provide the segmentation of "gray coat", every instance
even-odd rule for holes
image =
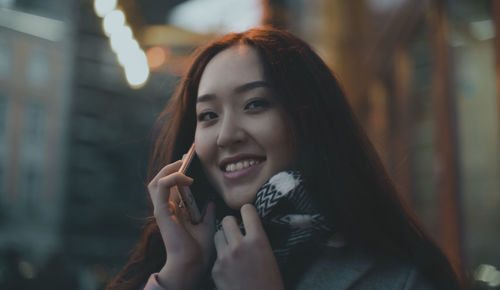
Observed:
[[[427,283],[419,273],[415,267],[407,263],[391,258],[375,258],[352,249],[346,248],[333,248],[327,247],[322,253],[321,257],[315,260],[306,270],[299,281],[293,289],[298,290],[341,290],[345,289],[356,290],[436,290],[436,288]],[[166,290],[158,284],[153,274],[148,281],[144,289],[149,290]]]
[[[331,248],[324,251],[321,256],[307,269],[294,289],[299,290],[309,290],[313,289],[318,290],[329,289],[369,290],[373,289],[382,290],[392,290],[396,289],[411,290],[430,290],[436,288],[426,282],[419,272],[416,267],[406,262],[391,258],[376,258],[352,249],[346,248]]]

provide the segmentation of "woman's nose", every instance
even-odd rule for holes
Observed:
[[[230,146],[234,144],[242,143],[246,138],[246,134],[243,128],[237,119],[233,117],[229,116],[224,116],[220,125],[219,130],[217,138],[217,147],[226,147]]]

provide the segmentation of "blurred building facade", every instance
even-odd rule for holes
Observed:
[[[145,187],[148,152],[150,144],[149,134],[154,120],[165,104],[175,78],[164,75],[150,77],[148,85],[139,90],[131,90],[102,30],[102,23],[94,12],[92,1],[61,1],[53,0],[42,4],[36,1],[14,1],[0,10],[0,203],[1,210],[0,239],[0,289],[35,289],[41,285],[46,289],[101,289],[112,273],[124,264],[140,232],[140,227],[148,213]]]
[[[19,271],[25,280],[33,279],[36,275],[35,265],[46,259],[48,253],[52,253],[62,246],[61,239],[61,225],[64,217],[65,157],[67,150],[65,145],[71,90],[72,60],[72,27],[62,20],[72,12],[71,6],[63,1],[46,1],[42,7],[36,7],[40,13],[36,14],[25,12],[34,6],[27,2],[11,3],[8,7],[0,9],[0,168],[0,205],[1,211],[0,250],[2,258],[0,268],[3,273],[0,286],[10,286],[3,283],[11,277],[18,277],[8,269],[10,264],[16,266]]]
[[[470,269],[484,263],[498,266],[500,258],[498,223],[500,219],[500,168],[499,115],[500,99],[498,90],[500,49],[498,45],[499,26],[498,13],[498,1],[292,1],[294,8],[285,20],[286,25],[313,45],[343,82],[353,107],[402,192],[434,237],[451,257],[462,262]]]
[[[11,263],[30,290],[29,282],[55,283],[48,269],[55,263],[68,265],[68,284],[52,288],[100,289],[128,258],[148,211],[145,185],[152,124],[170,96],[193,48],[227,29],[223,20],[213,21],[205,27],[219,27],[220,31],[196,31],[192,28],[173,26],[178,12],[185,17],[198,14],[177,6],[188,3],[196,10],[196,1],[119,0],[116,8],[123,10],[132,31],[149,60],[151,73],[143,87],[132,89],[102,27],[102,19],[96,15],[93,0],[69,1],[57,0],[43,1],[1,1],[0,18],[0,252],[0,289]],[[494,10],[499,15],[500,4],[494,5],[495,0],[466,1],[298,0],[252,1],[263,22],[290,30],[311,44],[342,81],[351,104],[406,199],[410,203],[431,233],[450,256],[474,270],[482,263],[500,267],[500,143],[499,137],[500,69],[498,36],[500,20],[493,18]],[[223,11],[235,1],[219,1]],[[217,8],[214,3],[210,15],[215,18]]]
[[[323,57],[344,84],[352,105],[403,194],[448,255],[472,270],[482,264],[498,265],[500,258],[498,223],[500,219],[500,160],[499,123],[500,93],[498,89],[500,48],[498,44],[499,26],[499,1],[292,1],[296,6],[286,20],[286,25],[311,43]]]

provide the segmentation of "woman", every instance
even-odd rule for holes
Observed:
[[[139,289],[145,285],[149,289],[198,289],[202,288],[237,289],[401,289],[461,289],[460,277],[442,252],[431,240],[402,201],[370,142],[356,120],[336,79],[324,63],[307,44],[286,32],[270,28],[261,28],[225,36],[200,49],[176,93],[158,120],[158,134],[152,157],[152,177],[148,187],[155,217],[145,227],[131,259],[107,289]],[[179,207],[168,199],[171,187],[191,185],[193,179],[177,172],[181,158],[193,141],[203,169],[192,173],[205,191],[214,193],[216,200],[205,207],[201,223],[193,225]]]

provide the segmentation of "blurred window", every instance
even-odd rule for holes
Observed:
[[[4,179],[4,163],[2,159],[0,159],[0,208],[6,197],[5,196],[5,185],[6,183]],[[0,217],[1,219],[1,215],[0,213]]]
[[[7,99],[5,95],[0,92],[0,204],[5,197],[5,188],[6,184],[5,180],[5,171],[4,169],[6,161],[5,160],[6,156],[7,138]]]
[[[4,167],[6,162],[5,160],[6,156],[7,140],[7,99],[0,91],[0,203],[4,197],[6,183],[4,179],[4,173],[5,175]]]
[[[18,178],[19,192],[22,209],[26,212],[21,213],[30,218],[37,216],[40,211],[40,200],[42,173],[41,169],[45,160],[44,156],[44,150],[45,136],[44,132],[45,126],[45,109],[44,104],[33,100],[27,102],[24,112],[24,116],[21,152],[21,160]]]
[[[22,169],[19,184],[21,191],[21,195],[23,206],[26,216],[32,217],[37,215],[40,211],[41,176],[41,172],[38,167],[36,163],[29,162],[25,162]]]
[[[5,144],[7,125],[7,104],[6,99],[0,92],[0,204],[4,198],[5,187],[4,189],[6,183],[4,179],[5,153],[5,148],[7,144]]]
[[[27,66],[26,75],[27,80],[29,85],[34,86],[40,86],[47,85],[51,74],[53,73],[50,66],[49,60],[49,56],[47,51],[43,49],[38,47],[33,49],[30,54]]]
[[[32,150],[36,148],[37,153],[41,154],[41,149],[44,142],[45,110],[43,104],[36,102],[31,102],[26,106],[25,111],[24,139],[23,139],[25,146],[28,150]]]
[[[0,79],[8,79],[10,74],[12,70],[12,50],[11,48],[6,41],[2,40],[0,40]]]
[[[6,135],[7,127],[7,99],[5,95],[1,92],[0,93],[0,159],[2,158],[3,150],[5,146],[7,134]]]

